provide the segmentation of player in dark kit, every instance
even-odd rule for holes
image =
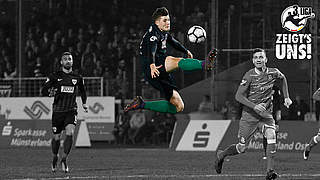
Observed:
[[[239,143],[231,145],[222,151],[218,150],[216,154],[215,167],[216,172],[220,175],[225,156],[233,156],[242,153],[244,153],[252,135],[258,130],[267,138],[267,173],[266,180],[276,179],[278,175],[274,172],[274,158],[276,151],[276,142],[275,121],[272,115],[272,87],[277,79],[282,80],[282,90],[284,94],[284,105],[288,108],[292,102],[289,97],[287,81],[284,75],[276,68],[267,68],[266,65],[267,59],[265,51],[262,49],[255,49],[253,52],[253,56],[252,60],[255,67],[247,72],[244,76],[240,84],[235,97],[237,101],[244,105],[242,112],[242,116],[239,123],[239,129],[238,133]]]
[[[318,135],[313,136],[310,140],[308,144],[307,144],[305,149],[303,153],[303,156],[304,160],[308,160],[308,159],[310,155],[311,149],[317,145],[320,140],[320,127],[317,134]],[[320,87],[313,95],[313,99],[317,101],[320,101]]]
[[[140,47],[140,61],[142,66],[144,77],[154,88],[160,91],[164,95],[166,100],[154,101],[144,101],[141,96],[137,96],[131,103],[126,106],[124,110],[125,112],[138,109],[148,109],[154,111],[174,114],[175,113],[183,111],[184,107],[183,101],[179,93],[172,76],[170,73],[171,72],[179,68],[186,71],[205,70],[211,70],[213,66],[213,62],[216,56],[217,50],[211,50],[206,61],[201,61],[193,58],[193,54],[169,34],[170,26],[170,19],[168,10],[164,7],[156,9],[152,16],[154,23],[152,23],[148,30],[144,35]],[[175,49],[186,54],[189,58],[184,58],[168,56],[167,51],[167,44],[171,45]]]
[[[53,157],[52,164],[52,171],[55,172],[57,167],[58,157],[58,153],[60,145],[61,134],[62,130],[65,130],[66,136],[63,146],[64,150],[61,160],[61,166],[63,171],[67,173],[69,169],[66,162],[68,154],[69,154],[73,143],[73,135],[77,121],[76,117],[77,115],[77,111],[76,96],[79,89],[81,96],[82,102],[82,106],[85,112],[88,112],[86,102],[87,98],[85,89],[83,79],[80,75],[76,74],[72,71],[73,59],[71,53],[67,52],[62,54],[61,60],[62,70],[61,70],[49,75],[41,91],[43,96],[54,97],[53,107],[52,122],[53,137],[51,142],[52,148]]]

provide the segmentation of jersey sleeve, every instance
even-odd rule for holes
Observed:
[[[285,77],[283,73],[282,72],[281,73],[279,69],[275,68],[276,71],[275,76],[276,79],[284,79],[284,77]]]
[[[78,79],[80,79],[78,87],[79,87],[79,90],[81,95],[81,99],[83,104],[86,104],[87,98],[87,96],[85,88],[84,81],[82,76],[80,76],[80,78]]]
[[[174,48],[179,51],[184,53],[187,54],[187,49],[177,40],[172,36],[169,34],[168,33],[168,38],[167,40],[168,44],[169,44]]]
[[[249,72],[247,72],[243,77],[240,84],[240,87],[245,87],[243,88],[248,89],[249,86],[252,80],[252,79]]]
[[[252,79],[250,75],[250,71],[249,70],[243,77],[241,81],[237,91],[236,94],[236,100],[242,104],[253,109],[255,105],[253,102],[249,101],[246,94],[247,94],[247,90],[248,90],[251,83]]]
[[[155,63],[156,57],[157,45],[159,41],[159,37],[155,31],[154,31],[152,27],[150,27],[149,31],[147,35],[146,37],[145,35],[144,41],[146,41],[148,49],[147,50],[148,54],[147,52],[147,58],[152,59],[152,61],[150,61],[150,64]]]
[[[47,78],[41,90],[42,97],[43,96],[49,96],[49,89],[55,86],[56,82],[57,81],[55,76],[54,74],[50,74]]]

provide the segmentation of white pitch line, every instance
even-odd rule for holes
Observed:
[[[222,177],[265,177],[265,174],[210,174],[206,175],[196,174],[194,175],[120,175],[100,176],[69,176],[65,177],[43,178],[33,178],[13,179],[16,180],[35,180],[39,179],[44,180],[56,180],[75,179],[87,179],[116,178],[128,178],[126,179],[135,178],[203,178]],[[284,178],[293,177],[301,177],[305,178],[314,177],[320,177],[320,174],[280,174],[279,176]]]

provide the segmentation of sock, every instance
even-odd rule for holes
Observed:
[[[169,113],[173,114],[177,113],[177,110],[175,106],[169,102],[167,101],[162,100],[160,101],[149,101],[145,102],[144,109],[147,109],[158,112]]]
[[[266,156],[267,152],[266,154],[267,150],[267,140],[264,136],[263,138],[263,144],[264,152],[264,156]]]
[[[316,139],[317,137],[318,136],[313,136],[315,137],[312,137],[309,143],[310,150],[313,146],[317,145],[317,143],[318,143]]]
[[[267,144],[267,171],[269,170],[273,170],[274,168],[274,159],[276,151],[276,144],[274,143],[270,144]]]
[[[60,144],[60,140],[55,140],[54,137],[51,141],[52,154],[53,153],[55,155],[57,155],[59,150]]]
[[[65,155],[68,155],[70,153],[73,142],[73,136],[71,135],[66,135],[66,137],[64,143],[64,151]]]
[[[199,70],[203,69],[203,62],[205,61],[201,61],[196,59],[184,58],[186,59],[181,59],[178,64],[178,67],[185,71],[190,71]]]
[[[231,145],[225,149],[222,153],[224,159],[226,156],[233,156],[239,154],[239,153],[236,147],[237,144],[233,144]]]

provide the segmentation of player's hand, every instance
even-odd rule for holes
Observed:
[[[150,64],[151,73],[151,77],[154,78],[155,78],[160,75],[160,73],[158,69],[162,67],[162,65],[158,66],[157,66],[153,63],[154,64]]]
[[[265,103],[259,103],[261,104],[257,104],[254,108],[254,111],[258,113],[262,113],[262,112],[266,111]]]
[[[320,87],[313,95],[313,99],[317,101],[320,101]]]
[[[187,51],[188,58],[192,58],[191,59],[193,58],[193,54],[188,50]]]
[[[88,106],[86,104],[82,104],[83,108],[85,113],[88,113]]]
[[[52,89],[51,87],[48,91],[49,93],[49,97],[54,97],[57,91],[57,89],[52,87]]]
[[[288,109],[291,104],[292,104],[292,100],[288,97],[289,98],[285,98],[284,100],[284,104]]]

